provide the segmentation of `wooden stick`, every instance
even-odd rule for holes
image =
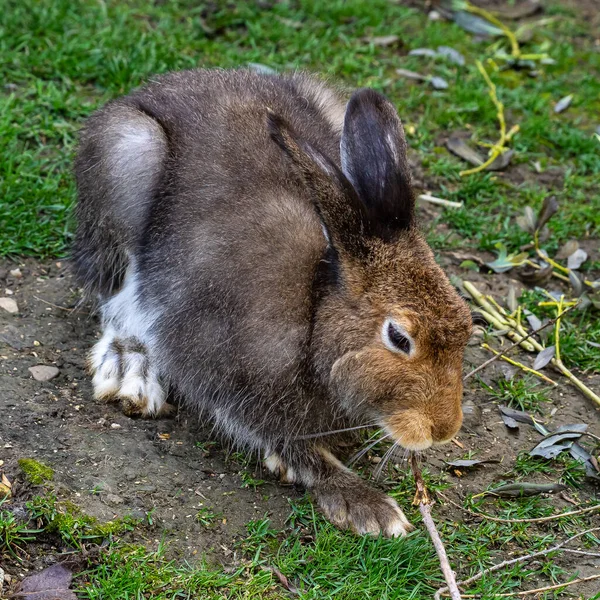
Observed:
[[[443,574],[447,584],[446,591],[447,589],[452,600],[461,600],[461,595],[456,583],[455,574],[450,565],[445,548],[439,534],[431,515],[431,506],[433,502],[424,483],[415,454],[411,452],[410,462],[417,490],[413,501],[413,505],[418,505],[421,514],[425,525],[432,541],[438,557]]]

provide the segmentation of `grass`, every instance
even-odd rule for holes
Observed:
[[[536,78],[515,70],[490,72],[505,105],[508,125],[519,123],[521,130],[511,143],[516,153],[510,173],[484,173],[462,178],[457,173],[466,166],[443,147],[444,138],[454,132],[469,132],[476,139],[489,142],[497,138],[496,113],[474,61],[490,55],[495,42],[478,41],[452,23],[428,21],[425,14],[386,0],[283,1],[272,5],[235,1],[204,6],[188,0],[151,3],[140,0],[6,0],[0,15],[0,139],[0,255],[66,256],[73,231],[74,184],[70,172],[78,128],[96,107],[144,82],[155,73],[194,67],[232,67],[256,62],[281,71],[302,68],[322,73],[349,87],[371,86],[386,93],[397,105],[429,190],[442,197],[465,202],[464,210],[445,211],[426,228],[434,249],[456,248],[491,252],[500,240],[512,252],[530,240],[514,221],[527,204],[537,210],[549,193],[558,196],[561,212],[550,222],[551,238],[543,245],[551,254],[568,239],[597,238],[600,232],[600,146],[593,136],[600,111],[600,59],[587,23],[556,2],[545,11],[554,20],[537,28],[527,51],[550,53],[556,64],[543,67]],[[130,545],[129,532],[154,526],[151,511],[146,524],[123,521],[102,524],[48,495],[36,498],[27,507],[29,522],[4,509],[0,514],[0,553],[18,554],[33,538],[52,536],[76,548],[105,541],[107,545],[76,580],[83,598],[109,600],[132,598],[278,598],[287,596],[272,569],[279,569],[300,590],[302,598],[375,598],[404,600],[427,598],[442,583],[434,550],[421,528],[404,540],[361,538],[338,531],[315,514],[309,502],[293,503],[287,527],[279,532],[267,519],[251,522],[236,551],[239,559],[229,570],[207,562],[192,566],[171,562],[164,547],[154,550]],[[541,548],[590,524],[590,520],[576,518],[540,526],[468,521],[459,512],[439,521],[453,563],[472,573],[497,561],[499,556]],[[565,318],[562,340],[563,359],[570,367],[599,372],[600,350],[586,342],[600,343],[600,320],[589,310]],[[520,454],[509,476],[561,479],[575,495],[583,480],[580,465],[565,457],[551,463]],[[526,586],[543,572],[551,581],[562,576],[550,559],[539,567],[517,566],[500,576],[486,578],[469,590],[486,598]],[[500,382],[494,392],[496,400],[533,413],[544,408],[546,393],[526,379]],[[546,515],[552,507],[541,499],[490,500],[465,498],[465,506],[517,518]],[[466,55],[466,66],[458,67],[438,58],[407,56],[408,49],[449,45]],[[396,76],[399,67],[444,77],[451,86],[440,92]],[[413,483],[396,471],[388,491],[406,507],[410,507]],[[364,36],[400,35],[401,47],[378,47],[363,40]],[[551,110],[556,100],[574,92],[573,106],[559,116]],[[208,508],[201,508],[196,518],[209,529],[221,517]],[[455,485],[450,475],[427,476],[433,490]],[[537,308],[538,295],[530,291],[522,301],[539,316],[554,316]],[[243,483],[254,488],[263,483],[244,470]],[[197,444],[202,453],[210,452],[211,444]],[[418,511],[409,508],[409,517],[418,523]],[[600,540],[589,538],[583,544],[598,544]]]

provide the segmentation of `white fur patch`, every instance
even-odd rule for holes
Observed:
[[[98,399],[117,398],[130,401],[144,415],[157,415],[165,404],[167,395],[152,361],[152,337],[149,331],[156,317],[143,309],[138,299],[139,285],[135,262],[131,259],[121,290],[102,306],[102,319],[105,329],[103,335],[91,352],[89,361],[93,376],[94,397]]]
[[[264,459],[264,463],[267,469],[274,474],[279,475],[283,467],[283,464],[279,455],[275,453],[271,453]]]
[[[387,525],[385,534],[390,537],[402,537],[407,535],[407,533],[413,529],[413,527],[408,520],[394,499],[388,496],[387,500],[389,505],[393,507],[396,513],[396,518]]]

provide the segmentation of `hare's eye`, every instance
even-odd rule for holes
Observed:
[[[384,324],[382,332],[382,339],[387,348],[394,352],[399,352],[407,354],[410,354],[413,348],[414,343],[412,339],[402,327],[390,319],[387,319]]]

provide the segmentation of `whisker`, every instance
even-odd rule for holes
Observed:
[[[364,448],[355,453],[346,463],[348,467],[352,466],[354,464],[358,461],[370,450],[379,443],[388,438],[392,434],[388,433],[378,438],[374,441],[370,443]]]
[[[367,428],[372,427],[379,423],[375,422],[373,423],[341,429],[324,432],[308,434],[297,436],[293,439],[300,440],[312,439],[345,432],[358,430]]]
[[[378,481],[386,465],[389,461],[398,445],[399,444],[395,441],[392,445],[386,452],[383,457],[381,461],[377,467],[374,472],[374,478]]]

